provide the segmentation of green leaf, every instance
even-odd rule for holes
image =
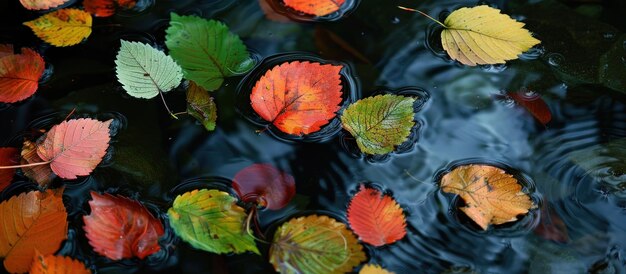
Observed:
[[[356,237],[344,224],[326,216],[311,215],[304,217],[294,218],[283,224],[276,230],[270,250],[270,261],[279,273],[341,273],[352,272],[354,267],[366,260],[366,256]]]
[[[116,73],[119,81],[128,94],[134,97],[150,99],[156,96],[161,92],[167,92],[179,85],[182,79],[181,67],[170,57],[146,44],[121,40],[121,47],[118,53],[115,61],[116,65]]]
[[[362,99],[349,106],[342,114],[341,119],[343,127],[354,136],[359,147],[364,153],[371,154],[385,154],[393,151],[395,147],[401,144],[407,140],[412,128],[415,124],[414,117],[414,110],[413,105],[416,99],[409,97],[388,94]]]
[[[170,26],[166,31],[166,43],[171,55],[183,68],[184,78],[195,82],[202,87],[210,91],[217,90],[222,84],[225,77],[241,74],[250,70],[254,64],[245,46],[238,36],[230,32],[226,25],[214,20],[207,20],[194,16],[181,16],[172,12]]]
[[[192,116],[198,120],[208,131],[212,131],[215,129],[217,116],[217,110],[216,105],[213,99],[206,90],[196,84],[195,82],[191,81],[189,87],[187,91],[187,112]]]
[[[225,192],[214,190],[201,189],[203,190],[194,190],[177,196],[172,206],[168,211],[171,226],[179,237],[196,248],[203,250],[220,254],[233,252],[236,253],[242,253],[249,251],[259,254],[253,238],[243,230],[245,220],[247,216],[243,209],[236,204],[236,199]]]

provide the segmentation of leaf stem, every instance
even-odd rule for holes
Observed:
[[[174,119],[178,119],[178,117],[171,111],[166,102],[162,91],[160,90],[162,89],[158,89],[159,93],[160,96],[165,107],[168,112]]]
[[[177,116],[178,115],[186,115],[190,114],[186,111],[182,111],[184,112],[179,112],[172,114],[175,115]]]
[[[443,27],[445,28],[449,28],[446,25],[430,16],[427,14],[419,10],[405,7],[401,6],[396,6],[399,8],[403,10],[414,12],[417,12],[426,17],[437,23]]]
[[[8,166],[0,166],[0,169],[10,169],[17,168],[30,167],[43,165],[52,163],[50,162],[52,161],[46,161],[44,162],[39,162],[27,164],[18,165]]]

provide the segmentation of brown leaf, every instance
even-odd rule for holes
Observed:
[[[40,165],[29,167],[22,167],[22,170],[26,176],[37,183],[44,188],[49,185],[56,176],[52,171],[49,164],[44,165]],[[31,141],[25,139],[23,146],[21,154],[22,157],[21,164],[30,164],[42,162],[46,162],[41,159],[37,153],[37,146]]]

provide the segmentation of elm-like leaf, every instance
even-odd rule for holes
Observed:
[[[91,271],[85,267],[84,263],[66,256],[54,255],[43,255],[37,251],[29,271],[29,274],[91,274]]]
[[[209,95],[207,90],[197,85],[195,82],[191,81],[189,86],[187,90],[187,113],[195,118],[209,131],[213,131],[216,127],[217,113],[217,108],[213,98]]]
[[[13,49],[11,45],[1,45],[5,50],[0,51],[0,102],[7,103],[12,103],[24,100],[30,97],[37,91],[39,80],[45,69],[45,63],[42,57],[32,49],[26,48],[21,48],[21,54],[13,54]]]
[[[27,26],[30,27],[39,38],[54,46],[61,47],[75,45],[81,42],[91,34],[92,30],[92,18],[89,13],[78,9],[71,9],[61,9],[44,15],[36,19],[23,23]]]

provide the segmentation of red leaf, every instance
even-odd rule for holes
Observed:
[[[38,82],[45,69],[45,63],[43,59],[39,54],[32,50],[27,48],[22,48],[22,54],[13,54],[12,46],[8,45],[3,45],[0,49],[0,102],[9,103],[17,102],[25,99],[33,95],[36,91],[38,87]]]
[[[533,93],[530,95],[525,91],[524,90],[517,92],[510,92],[506,94],[515,101],[522,106],[530,113],[540,122],[545,125],[552,119],[552,115],[548,106],[542,98],[537,94]]]
[[[50,167],[55,174],[64,179],[75,179],[79,176],[89,175],[101,161],[109,145],[110,138],[109,127],[112,121],[101,122],[97,120],[81,118],[62,122],[62,123],[51,128],[42,143],[37,146],[37,153],[43,161],[50,161]]]
[[[343,4],[344,4],[345,0],[283,0],[286,6],[292,8],[296,11],[318,16],[324,16],[332,13],[338,11]]]
[[[0,166],[10,166],[18,164],[18,151],[16,148],[6,147],[2,147],[0,150]],[[0,192],[9,185],[13,178],[15,173],[15,168],[11,169],[0,169]]]
[[[108,17],[113,15],[118,7],[129,9],[129,8],[133,8],[136,4],[137,0],[84,0],[83,4],[85,11],[90,13],[97,17]]]
[[[254,164],[243,169],[236,174],[233,181],[233,187],[244,202],[252,202],[270,209],[275,210],[282,208],[289,203],[295,194],[295,182],[293,176],[281,171],[269,164]]]
[[[118,260],[135,256],[142,259],[161,250],[157,240],[164,234],[164,229],[160,221],[156,218],[139,202],[125,197],[106,194],[101,195],[95,192],[91,192],[92,199],[89,203],[91,210],[91,214],[83,217],[85,224],[85,232],[90,244],[97,253],[113,260]]]
[[[263,119],[272,123],[283,132],[296,135],[307,134],[318,131],[331,120],[335,117],[342,99],[340,72],[343,66],[329,65],[324,65],[317,63],[295,61],[290,63],[284,63],[273,68],[265,73],[257,82],[250,96],[252,107]]]
[[[392,197],[383,194],[379,191],[375,189],[371,189],[361,185],[359,192],[355,195],[351,201],[347,211],[347,216],[351,227],[363,242],[376,246],[380,246],[392,243],[403,238],[406,234],[406,224],[404,212]]]
[[[51,183],[56,176],[51,170],[50,165],[46,164],[47,165],[40,165],[29,167],[23,167],[21,168],[25,175],[32,180],[38,183],[41,187],[45,187]],[[37,146],[32,142],[28,140],[24,141],[21,154],[22,158],[21,164],[32,164],[42,162],[44,162],[37,153]]]

